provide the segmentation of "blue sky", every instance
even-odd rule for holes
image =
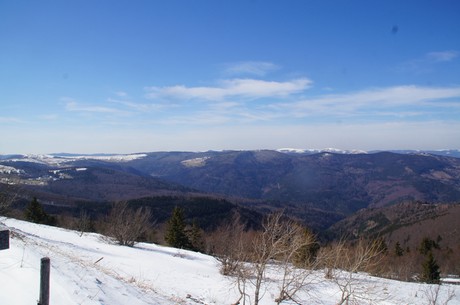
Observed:
[[[193,1],[18,1],[2,0],[0,7],[0,154],[68,152],[82,153],[111,152],[122,153],[167,150],[270,149],[283,148],[404,149],[460,149],[460,1]]]

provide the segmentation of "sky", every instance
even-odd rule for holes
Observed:
[[[0,154],[19,153],[123,153],[178,150],[193,151],[236,149],[332,148],[370,150],[381,149],[460,149],[460,2],[455,0],[379,1],[248,0],[216,1],[192,0],[144,1],[107,1],[103,0],[53,1],[0,0]]]

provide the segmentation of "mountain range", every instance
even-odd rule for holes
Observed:
[[[232,204],[262,212],[280,208],[317,230],[323,230],[364,208],[381,208],[405,202],[460,203],[460,157],[459,150],[428,151],[366,152],[360,151],[279,149],[275,150],[184,152],[158,152],[123,155],[82,155],[66,154],[36,155],[0,155],[0,182],[20,185],[24,197],[36,196],[50,206],[73,207],[81,203],[95,205],[122,200],[135,200],[149,198],[158,203],[158,197],[205,198],[224,199]]]

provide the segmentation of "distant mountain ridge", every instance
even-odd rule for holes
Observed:
[[[274,150],[275,151],[288,154],[314,154],[323,153],[348,154],[371,154],[383,152],[389,152],[401,154],[427,154],[460,158],[460,149],[419,150],[372,150],[350,149],[329,148],[317,149],[287,148],[282,148]],[[0,160],[19,159],[29,158],[46,160],[51,158],[72,160],[73,159],[94,159],[109,160],[113,159],[124,160],[145,157],[148,152],[123,154],[117,153],[93,153],[83,154],[62,152],[60,153],[38,154],[12,154],[0,155]],[[187,153],[226,152],[225,151],[213,150],[196,152],[192,151],[169,151],[169,153],[174,153],[178,152]],[[244,150],[225,150],[228,151],[246,151]]]
[[[281,149],[277,149],[277,151],[285,153],[313,154],[327,152],[331,153],[344,154],[370,154],[384,152],[389,152],[401,154],[427,154],[460,158],[460,149],[452,149],[430,150],[368,150],[370,151],[356,149],[348,150],[339,149],[335,148],[313,149],[307,149],[285,148]]]
[[[4,183],[19,183],[30,192],[41,194],[57,204],[82,201],[111,201],[136,199],[145,197],[195,193],[230,199],[234,202],[260,210],[283,209],[315,228],[323,229],[361,209],[383,207],[407,201],[421,201],[445,203],[460,202],[460,159],[454,157],[456,150],[444,151],[445,156],[416,151],[359,153],[329,149],[320,152],[282,149],[283,150],[179,152],[159,152],[130,154],[78,155],[63,154],[43,155],[14,155],[0,157],[0,181]]]

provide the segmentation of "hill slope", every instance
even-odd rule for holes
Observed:
[[[274,151],[231,151],[225,152],[191,153],[154,153],[127,163],[132,167],[156,177],[202,191],[226,195],[288,203],[308,203],[320,208],[348,214],[367,206],[375,207],[388,205],[407,200],[419,200],[441,202],[448,202],[460,199],[460,159],[429,155],[407,155],[391,153],[361,154],[339,154],[323,153],[311,155],[281,153]]]
[[[423,153],[419,154],[401,154],[386,152],[367,154],[350,154],[323,152],[315,154],[296,153],[262,150],[258,151],[163,152],[118,156],[40,156],[14,156],[0,159],[0,178],[4,181],[21,181],[23,187],[43,196],[49,201],[59,205],[80,201],[112,201],[134,199],[145,197],[201,192],[229,198],[263,211],[281,208],[313,227],[321,230],[363,208],[387,206],[407,201],[421,201],[447,203],[460,201],[460,159]]]
[[[206,304],[229,304],[237,300],[237,290],[231,277],[225,277],[219,274],[216,260],[212,257],[188,251],[142,243],[133,248],[111,245],[97,234],[85,234],[81,236],[77,232],[23,222],[5,218],[4,223],[10,227],[12,234],[10,249],[0,251],[1,264],[0,269],[0,304],[24,305],[37,303],[40,258],[47,255],[51,260],[51,304],[64,304],[69,305],[86,304],[90,305],[103,304],[119,305],[126,304],[140,305],[149,304],[183,304],[187,305]],[[363,298],[361,304],[372,302],[384,305],[415,304],[428,304],[428,293],[436,290],[436,286],[387,280],[361,274],[356,276],[356,284]],[[335,305],[340,298],[340,290],[330,281],[325,279],[322,270],[312,274],[312,281],[308,293],[299,294],[299,302],[303,304],[324,305]],[[262,287],[265,292],[260,304],[265,305],[272,304],[280,277],[270,272],[266,275],[270,278]],[[439,297],[442,302],[449,291],[456,293],[449,305],[460,305],[460,286],[442,285]]]
[[[355,238],[360,236],[371,237],[375,237],[379,236],[384,238],[390,243],[400,242],[402,247],[416,249],[423,238],[427,237],[433,240],[442,239],[442,246],[451,248],[456,250],[460,245],[460,221],[460,204],[453,205],[441,204],[429,204],[418,202],[407,202],[392,206],[372,209],[364,209],[332,226],[329,230],[338,235],[350,236]]]

